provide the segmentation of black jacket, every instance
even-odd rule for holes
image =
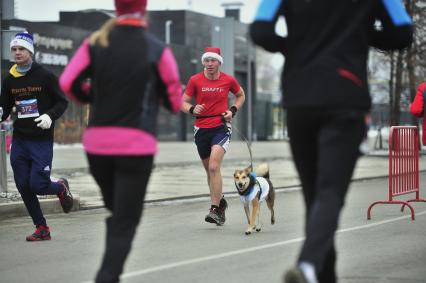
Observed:
[[[255,20],[250,27],[250,34],[255,43],[272,52],[281,52],[285,57],[285,64],[282,76],[283,100],[284,106],[288,108],[307,107],[331,107],[368,109],[371,105],[367,81],[367,65],[368,51],[370,46],[386,50],[401,49],[408,46],[412,40],[412,24],[400,0],[263,0],[260,6]],[[287,37],[280,37],[275,32],[275,26],[279,16],[284,16],[287,24]],[[382,23],[378,29],[378,22]]]
[[[53,140],[54,130],[54,121],[60,117],[65,111],[68,105],[68,102],[59,87],[58,80],[55,75],[48,71],[34,61],[31,68],[24,76],[16,77],[11,73],[3,80],[0,97],[0,107],[3,107],[4,113],[0,120],[5,120],[9,115],[13,106],[16,106],[21,101],[35,99],[37,100],[37,106],[39,115],[48,114],[52,120],[52,126],[46,130],[41,129],[34,120],[38,117],[18,118],[14,121],[14,129],[13,134],[14,138],[19,138],[37,140]]]
[[[145,24],[143,19],[137,18],[114,18],[105,23],[101,29],[94,33],[83,42],[60,77],[60,85],[62,89],[70,98],[83,103],[91,103],[91,110],[89,124],[83,136],[83,143],[86,151],[92,154],[105,155],[131,155],[135,156],[152,155],[157,152],[157,143],[156,139],[157,119],[160,105],[164,105],[170,111],[176,113],[180,111],[182,103],[181,90],[177,65],[170,48],[153,36],[145,31]]]

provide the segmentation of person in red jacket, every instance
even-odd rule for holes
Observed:
[[[424,105],[425,99],[424,97],[426,89],[426,82],[422,82],[424,83],[419,84],[416,95],[412,104],[410,104],[409,109],[411,113],[415,116],[419,118],[423,118],[424,114]],[[422,144],[426,146],[426,119],[423,119],[422,124]]]

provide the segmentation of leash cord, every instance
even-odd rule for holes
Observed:
[[[245,142],[247,146],[249,152],[250,158],[250,165],[252,169],[253,170],[254,170],[253,165],[253,161],[251,147],[251,142],[240,132],[236,126],[233,126],[232,129],[235,129],[237,133]],[[194,114],[195,119],[204,118],[209,118],[223,116],[222,114],[216,114],[214,115],[199,115],[195,116]],[[226,123],[223,118],[222,120],[226,127]]]
[[[245,142],[247,146],[249,152],[250,158],[250,162],[251,170],[254,170],[253,165],[252,153],[251,148],[251,142],[240,132],[236,126],[233,126],[233,129],[235,129],[237,133]]]

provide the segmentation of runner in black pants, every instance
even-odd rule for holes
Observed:
[[[287,111],[287,124],[293,158],[301,181],[306,208],[306,238],[295,267],[287,272],[284,280],[288,283],[337,283],[335,268],[336,256],[334,237],[349,184],[359,152],[359,146],[366,132],[365,118],[371,105],[367,79],[367,59],[370,46],[386,50],[403,49],[412,42],[412,24],[400,0],[370,0],[366,1],[332,0],[262,0],[254,22],[250,27],[250,33],[254,42],[272,52],[281,52],[285,58],[285,64],[282,75],[283,104]],[[276,24],[281,15],[285,19],[287,27],[287,37],[280,37],[275,32]]]
[[[114,213],[106,219],[107,230],[106,241],[106,246],[100,270],[103,272],[98,275],[98,282],[111,282],[103,279],[121,274],[123,265],[131,247],[131,240],[134,236],[142,214],[143,204],[146,192],[146,189],[153,165],[153,156],[140,157],[120,156],[115,157],[94,155],[88,154],[88,160],[91,173],[100,188],[106,208]]]
[[[291,140],[291,148],[293,157],[303,188],[303,194],[306,205],[306,232],[307,238],[299,257],[305,261],[315,263],[316,266],[324,262],[321,272],[318,277],[319,282],[336,282],[335,273],[335,267],[336,255],[334,245],[334,234],[337,229],[339,214],[344,204],[344,200],[359,153],[358,146],[364,137],[366,126],[364,122],[365,111],[349,109],[287,109],[288,134]]]
[[[117,17],[109,20],[97,31],[84,41],[60,77],[60,85],[66,94],[77,101],[91,104],[91,114],[89,124],[84,134],[83,141],[91,172],[100,188],[106,208],[112,213],[106,220],[106,247],[100,268],[95,279],[97,283],[118,282],[133,240],[142,212],[147,185],[153,166],[153,158],[157,151],[156,129],[159,107],[161,103],[173,113],[179,112],[182,104],[182,97],[177,65],[170,48],[146,31],[147,24],[145,20],[146,0],[115,0],[115,4]]]

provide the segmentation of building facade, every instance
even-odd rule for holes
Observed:
[[[185,10],[175,11],[148,11],[148,30],[162,40],[169,44],[173,51],[177,61],[182,83],[186,84],[192,74],[202,71],[201,57],[206,46],[216,46],[221,48],[224,58],[223,71],[235,76],[246,92],[246,102],[243,108],[239,111],[234,125],[243,136],[249,139],[255,138],[266,139],[270,134],[266,133],[259,136],[256,132],[265,133],[264,123],[256,123],[252,113],[256,112],[256,79],[255,49],[248,38],[248,25],[241,23],[238,19],[238,13],[230,13],[231,17],[221,18]],[[2,34],[2,58],[1,62],[2,78],[6,75],[11,65],[9,43],[12,36],[19,31],[26,30],[34,35],[35,47],[35,60],[59,76],[67,63],[83,40],[91,33],[96,30],[106,21],[115,15],[113,11],[97,10],[85,10],[74,12],[60,12],[60,20],[56,22],[32,22],[16,19],[2,20],[2,28],[7,31]],[[56,142],[65,143],[79,142],[88,119],[89,107],[71,103],[65,114],[57,123],[55,138]],[[165,111],[160,111],[158,130],[159,140],[192,140],[193,132],[193,118],[186,114],[171,115]],[[256,113],[269,116],[260,118],[269,120],[273,113]],[[241,139],[241,136],[234,135],[233,139]],[[257,131],[258,126],[262,128]]]

